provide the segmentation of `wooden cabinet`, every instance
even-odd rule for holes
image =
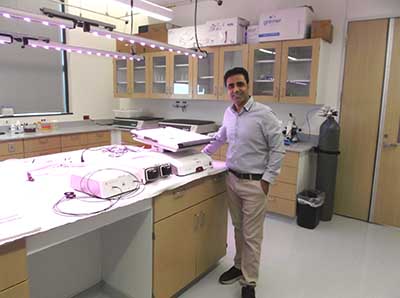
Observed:
[[[243,67],[247,68],[248,64],[248,45],[242,45],[238,46],[230,46],[205,48],[208,54],[206,58],[200,59],[194,59],[194,64],[193,83],[194,87],[193,94],[193,98],[198,99],[229,99],[227,95],[225,86],[224,85],[224,75],[227,70],[236,67]]]
[[[75,134],[65,135],[61,136],[61,142],[62,152],[72,151],[77,150],[79,150],[87,148],[87,143],[88,145],[87,138],[87,134],[85,133],[79,133]]]
[[[121,134],[121,144],[124,145],[131,145],[135,146],[140,147],[150,148],[151,146],[137,141],[133,139],[130,132],[126,131],[122,131]]]
[[[132,92],[131,76],[132,70],[131,72],[132,65],[129,60],[125,59],[114,59],[113,62],[114,89],[114,97],[124,98],[129,98]]]
[[[22,158],[24,157],[23,152],[23,142],[24,141],[21,140],[17,141],[0,142],[0,161],[13,158]]]
[[[271,185],[267,200],[267,211],[285,215],[291,217],[296,217],[296,194],[303,190],[314,187],[315,175],[315,157],[309,152],[304,152],[300,153],[294,152],[287,152],[283,161],[280,174],[276,179],[275,184]]]
[[[110,145],[111,141],[111,136],[110,131],[100,131],[96,132],[93,132],[87,133],[87,143],[89,147],[93,147]]]
[[[148,59],[149,59],[148,54],[143,54],[144,59],[140,60],[134,60],[130,62],[131,66],[129,70],[131,71],[130,80],[130,97],[135,98],[147,98],[150,90],[149,87],[149,81],[150,69],[148,65],[149,64]]]
[[[321,104],[324,103],[324,90],[327,83],[322,77],[326,72],[324,68],[327,64],[325,60],[327,49],[327,43],[319,39],[312,39],[275,42],[268,42],[250,46],[250,92],[257,100],[267,102],[302,103],[313,104],[317,103]]]
[[[227,212],[224,174],[214,177],[206,178],[162,195],[154,199],[154,228],[153,293],[155,298],[169,298],[187,285],[217,262],[226,252],[227,222]]]
[[[171,81],[170,84],[171,88],[170,93],[170,98],[181,99],[186,99],[192,97],[193,87],[193,59],[190,55],[180,54],[171,54],[170,57],[171,61],[171,65],[169,69],[171,73],[170,76]]]
[[[166,98],[170,97],[172,93],[170,75],[171,77],[170,66],[170,54],[167,52],[157,52],[148,54],[149,76],[149,98]]]
[[[57,153],[61,152],[61,137],[59,136],[53,136],[49,137],[41,137],[37,138],[25,139],[23,140],[24,148],[24,157],[28,158],[29,157],[38,156]]]
[[[14,242],[0,246],[0,298],[29,298],[29,293],[27,279],[28,279],[25,240],[19,240]]]

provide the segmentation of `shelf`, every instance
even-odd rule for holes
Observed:
[[[174,81],[174,83],[189,83],[189,81],[187,80],[178,80]]]
[[[312,59],[310,58],[291,58],[293,59],[288,58],[289,62],[312,62]]]
[[[118,85],[126,85],[129,83],[127,82],[117,82]]]
[[[146,66],[138,66],[133,68],[135,69],[133,70],[141,70],[146,68]]]
[[[166,68],[166,65],[154,65],[153,68]]]
[[[287,80],[286,82],[290,84],[294,84],[308,86],[310,82],[310,80]]]
[[[254,62],[257,64],[264,64],[271,63],[275,63],[275,60],[258,60]]]
[[[127,67],[117,67],[117,69],[118,71],[123,70],[127,70]]]
[[[154,81],[154,83],[160,84],[164,84],[167,82],[165,81]]]
[[[188,64],[175,64],[175,67],[187,67],[190,65]]]
[[[144,84],[147,82],[145,81],[134,81],[134,83],[139,84]]]
[[[200,77],[198,78],[200,79],[214,79],[214,76],[202,76]]]

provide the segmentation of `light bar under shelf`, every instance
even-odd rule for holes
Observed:
[[[4,45],[5,44],[11,44],[13,42],[11,37],[10,36],[0,35],[0,44]]]
[[[64,50],[69,53],[75,53],[95,56],[104,57],[108,57],[118,59],[131,60],[136,60],[138,61],[143,60],[143,56],[137,55],[133,55],[126,53],[115,52],[95,49],[68,45],[62,43],[54,42],[48,42],[37,40],[29,39],[26,45],[33,48],[40,48],[48,50],[54,50],[59,51]]]
[[[142,46],[146,46],[152,48],[157,48],[163,51],[167,51],[172,52],[179,54],[183,54],[187,56],[192,56],[192,57],[201,59],[206,57],[206,53],[196,51],[181,47],[172,45],[165,43],[145,38],[138,36],[112,31],[107,30],[94,27],[90,27],[89,32],[97,36],[101,36],[121,41],[125,41],[131,44],[135,44],[136,43]]]
[[[13,19],[20,20],[24,21],[28,23],[36,23],[41,24],[47,26],[57,27],[63,29],[75,29],[75,23],[69,20],[64,20],[55,18],[51,18],[46,16],[35,14],[28,12],[4,7],[0,7],[0,16],[9,19]]]

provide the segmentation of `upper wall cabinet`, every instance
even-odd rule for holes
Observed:
[[[243,67],[247,68],[248,64],[248,45],[242,45],[240,46],[231,46],[219,47],[205,48],[208,54],[207,58],[201,59],[194,59],[194,75],[193,79],[194,85],[193,98],[200,99],[228,99],[228,98],[224,84],[224,75],[227,70],[236,67]]]
[[[257,100],[267,102],[300,103],[314,104],[317,103],[324,103],[324,87],[326,84],[322,76],[326,74],[324,57],[326,53],[326,43],[319,39],[309,39],[305,40],[298,40],[258,44],[250,47],[250,89],[251,93]]]
[[[320,104],[324,103],[326,80],[323,76],[327,73],[326,68],[328,64],[324,61],[327,50],[327,43],[319,39],[298,40],[262,43],[253,45],[228,46],[207,48],[208,56],[203,59],[195,59],[188,55],[165,52],[146,53],[144,61],[138,61],[114,60],[114,93],[116,97],[147,98],[208,99],[229,100],[224,84],[224,75],[226,71],[234,67],[246,67],[249,71],[249,91],[259,102],[270,102]]]

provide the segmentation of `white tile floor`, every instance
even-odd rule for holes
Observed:
[[[339,216],[334,216],[331,222],[321,222],[315,230],[310,230],[299,227],[294,220],[272,215],[268,215],[265,222],[264,237],[259,282],[256,290],[258,298],[400,298],[400,229],[375,225]],[[182,294],[179,298],[240,298],[240,285],[236,283],[232,285],[224,286],[218,284],[217,280],[220,274],[231,266],[234,253],[233,231],[230,227],[228,234],[228,253],[218,267]]]

